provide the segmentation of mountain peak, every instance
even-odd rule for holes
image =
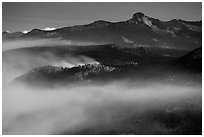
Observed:
[[[110,23],[110,22],[102,20],[96,20],[98,21],[94,21],[93,24],[106,24]]]
[[[34,34],[43,33],[44,31],[40,29],[35,28],[35,29],[32,30],[25,34]]]
[[[138,12],[133,15],[134,16],[135,15],[144,16],[144,13],[140,12]]]
[[[133,15],[132,17],[129,21],[133,23],[138,23],[142,21],[144,17],[147,17],[143,14],[145,13],[139,12],[138,12],[134,14]]]
[[[136,19],[141,18],[146,15],[143,14],[145,13],[139,12],[138,12],[134,14],[132,18],[132,19]]]
[[[11,34],[7,31],[3,31],[2,35],[3,34]]]
[[[31,32],[39,32],[43,30],[40,29],[34,28],[36,29],[31,30]]]
[[[99,21],[94,21],[94,22],[90,24],[93,25],[96,27],[102,27],[106,26],[110,24],[110,22],[102,20],[97,20]]]

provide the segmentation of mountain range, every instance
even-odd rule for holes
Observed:
[[[53,30],[48,31],[39,29],[34,29],[28,32],[29,33],[17,32],[11,33],[7,32],[3,32],[2,36],[4,41],[17,40],[25,40],[48,39],[67,40],[75,42],[77,41],[84,42],[92,42],[102,44],[109,44],[111,43],[116,44],[136,46],[156,47],[181,49],[192,50],[196,48],[201,47],[202,43],[202,21],[186,21],[179,19],[175,19],[168,21],[163,21],[149,17],[140,12],[133,14],[131,19],[124,21],[116,22],[112,22],[101,20],[96,21],[90,24],[73,26],[60,28]]]

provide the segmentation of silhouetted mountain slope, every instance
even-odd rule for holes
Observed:
[[[3,40],[7,39],[11,40],[9,39],[15,39],[13,40],[18,39],[24,34],[21,32],[17,32],[11,33],[7,32],[3,32],[2,34],[2,38]]]
[[[201,74],[202,70],[202,48],[201,47],[194,50],[188,54],[184,56],[177,61],[178,65],[185,70],[187,70],[191,72],[200,72]]]
[[[137,47],[121,46],[110,44],[106,45],[101,45],[79,46],[55,46],[39,47],[23,48],[11,50],[4,52],[3,53],[3,61],[6,62],[10,62],[10,60],[17,60],[14,62],[19,62],[17,61],[21,60],[21,62],[26,62],[30,59],[32,59],[28,62],[33,62],[36,58],[43,58],[51,60],[51,59],[56,58],[60,61],[61,60],[65,60],[65,62],[68,58],[67,56],[79,57],[84,56],[91,58],[102,64],[111,65],[124,65],[137,63],[138,64],[154,62],[158,62],[170,60],[180,57],[187,53],[187,51],[172,49],[159,48],[143,47]]]
[[[101,56],[99,52],[94,55],[89,56],[95,56],[96,60],[100,58],[100,64],[88,64],[76,66],[72,68],[53,66],[46,66],[34,68],[33,70],[17,78],[15,81],[20,81],[25,82],[29,84],[46,85],[64,84],[68,84],[76,82],[103,82],[107,82],[115,80],[119,80],[132,79],[141,81],[155,81],[155,80],[175,82],[179,80],[184,77],[188,77],[188,80],[192,78],[191,82],[198,81],[200,77],[194,76],[194,72],[200,74],[202,66],[201,63],[201,48],[195,50],[180,58],[176,57],[169,59],[158,59],[162,56],[157,56],[154,61],[150,59],[155,56],[152,52],[140,48],[135,51],[133,51],[140,55],[134,56],[137,54],[132,54],[128,53],[129,56],[125,55],[124,49],[115,49],[111,45],[107,46],[103,46],[106,50],[102,49],[101,51],[110,59],[105,59]],[[112,48],[119,51],[109,52],[105,52],[108,49],[105,48]],[[136,62],[133,56],[138,57],[140,56],[141,62]],[[112,63],[116,60],[113,56],[118,57],[117,61],[121,63]],[[149,62],[146,61],[142,62],[142,59],[148,59],[149,57]],[[89,49],[91,52],[89,53],[94,53],[93,51]],[[88,55],[85,51],[84,54]],[[112,58],[113,62],[110,61]]]
[[[110,78],[111,76],[115,76],[115,74],[113,74],[120,70],[113,67],[97,64],[85,64],[87,65],[78,66],[71,68],[66,68],[54,66],[46,66],[35,68],[29,72],[17,78],[16,81],[20,81],[25,82],[32,85],[34,84],[35,85],[44,86],[51,85],[66,84],[70,84],[74,82],[78,82],[82,81],[87,82],[94,82],[108,80],[107,78]]]
[[[123,43],[134,43],[134,45],[147,45],[152,47],[175,48],[189,49],[191,50],[201,46],[202,36],[202,25],[201,21],[196,21],[194,22],[190,21],[176,20],[174,19],[170,21],[160,21],[162,20],[152,18],[147,16],[139,12],[134,14],[132,18],[126,21],[116,22],[111,22],[100,20],[87,25],[83,25],[68,27],[61,28],[54,30],[50,31],[46,31],[37,29],[35,29],[27,33],[17,37],[14,39],[28,39],[51,38],[57,38],[74,41],[90,42],[105,43],[116,43],[114,44]],[[8,36],[14,34],[9,34],[3,33],[3,40],[10,40],[15,38]]]

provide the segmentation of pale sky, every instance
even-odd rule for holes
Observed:
[[[24,3],[20,2],[16,3],[12,2],[3,2],[2,7],[2,12],[3,32],[8,30],[11,32],[29,30],[36,28],[42,29],[48,27],[52,28],[53,27],[59,28],[61,27],[77,25],[82,24],[87,24],[97,20],[103,20],[116,22],[117,21],[122,21],[130,19],[134,13],[139,12],[143,12],[145,15],[165,21],[175,19],[180,19],[194,21],[202,19],[202,2],[182,2],[184,3],[173,2],[169,3],[165,2],[139,2],[129,3],[121,2],[113,3],[115,2],[109,3],[105,2],[101,3],[97,2],[93,3],[88,2],[84,3],[38,3],[30,3],[32,2]]]

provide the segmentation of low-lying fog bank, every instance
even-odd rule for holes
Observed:
[[[31,47],[35,47],[52,46],[59,46],[57,45],[61,46],[63,45],[66,46],[70,46],[74,45],[76,46],[81,45],[79,46],[94,45],[98,44],[100,43],[92,42],[81,41],[77,40],[79,41],[67,40],[59,39],[55,38],[57,39],[36,39],[20,40],[11,40],[3,41],[2,44],[2,51],[6,51],[14,49]]]
[[[127,81],[120,81],[101,86],[99,85],[94,85],[67,87],[60,87],[53,89],[49,89],[29,87],[25,85],[15,85],[3,86],[3,134],[189,134],[190,131],[193,134],[201,134],[201,129],[202,127],[199,122],[201,115],[202,95],[201,97],[202,88],[197,86],[195,87],[173,85],[169,84],[162,84],[154,82],[137,85],[128,83]],[[188,120],[191,122],[190,126],[191,130],[188,130],[189,126]],[[168,122],[170,122],[170,127]]]
[[[31,54],[22,52],[18,52],[16,53],[12,53],[8,55],[6,54],[8,53],[3,53],[2,65],[3,77],[3,83],[8,83],[12,82],[15,78],[24,74],[30,71],[35,68],[43,66],[49,66],[49,65],[53,66],[57,66],[70,68],[79,65],[88,64],[99,63],[93,59],[86,56],[80,55],[76,56],[78,55],[67,54],[66,56],[60,57],[47,52],[39,53],[37,57],[36,54]]]
[[[143,66],[136,74],[132,75],[134,71],[129,74],[124,70],[125,80],[116,78],[110,82],[102,79],[99,83],[93,79],[95,83],[83,84],[78,81],[76,83],[62,86],[56,83],[56,87],[45,88],[25,85],[25,83],[12,83],[17,77],[27,73],[35,68],[48,65],[66,67],[70,68],[76,65],[84,64],[101,63],[98,59],[98,51],[94,57],[88,57],[83,54],[75,55],[70,50],[66,50],[63,55],[54,48],[51,53],[45,48],[41,53],[42,48],[35,50],[30,49],[21,51],[23,49],[3,52],[2,62],[3,76],[2,80],[3,84],[2,95],[3,105],[3,130],[3,134],[94,134],[201,134],[202,124],[202,103],[201,72],[194,73],[188,72],[188,68],[183,74],[183,69],[177,72],[172,70],[167,71],[165,67],[161,69],[153,64],[154,67],[144,67],[146,69],[144,72]],[[112,52],[108,52],[110,48],[106,49],[107,60],[111,65]],[[119,61],[118,57],[125,54],[119,50],[114,57],[115,61]],[[39,82],[43,84],[52,80],[48,77],[47,81],[43,80]],[[32,42],[29,43],[23,42],[22,47]],[[10,47],[7,48],[18,48],[17,45]],[[95,72],[97,69],[92,68],[91,72]],[[84,75],[88,75],[88,71],[84,71]],[[89,73],[94,75],[98,76],[98,73]],[[29,78],[34,79],[33,74]],[[102,55],[101,61],[105,60]],[[46,40],[45,44],[50,44]],[[36,46],[31,43],[30,46]],[[136,75],[141,72],[140,76]],[[119,75],[123,73],[116,73]],[[126,62],[126,59],[122,61]],[[36,44],[41,45],[41,43]]]

